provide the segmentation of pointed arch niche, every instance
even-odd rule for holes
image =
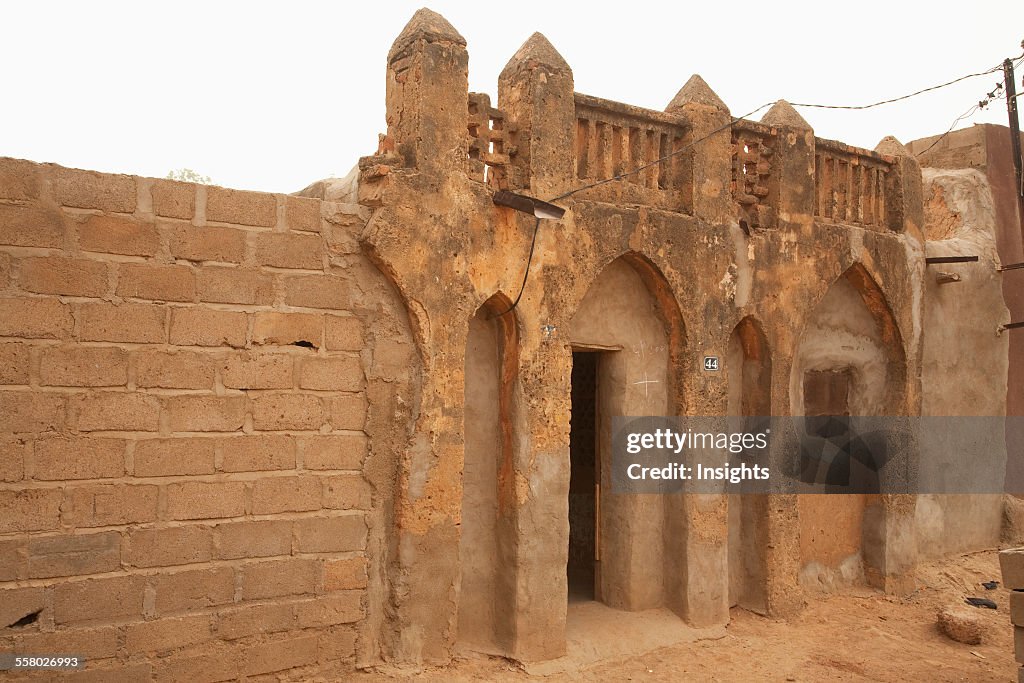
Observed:
[[[515,590],[514,563],[514,524],[511,518],[511,498],[515,400],[518,359],[518,332],[514,313],[506,313],[512,304],[503,294],[496,294],[484,303],[469,322],[465,359],[464,433],[465,438],[459,555],[461,569],[458,608],[458,645],[479,652],[506,654],[511,649]]]
[[[611,421],[614,416],[668,415],[683,414],[683,365],[684,327],[678,304],[662,274],[650,261],[637,254],[626,254],[609,263],[595,279],[570,322],[568,336],[573,354],[569,505],[569,596],[585,594],[582,599],[595,599],[617,609],[640,610],[681,604],[680,583],[684,583],[685,550],[683,533],[673,533],[686,524],[668,496],[611,493]],[[574,585],[574,573],[590,577],[592,588]],[[574,540],[590,536],[596,539],[593,546],[574,547]],[[593,572],[573,572],[580,562],[594,563]],[[593,377],[581,387],[581,374]]]
[[[903,414],[906,391],[906,364],[903,343],[895,318],[879,285],[861,264],[855,263],[832,284],[811,314],[799,340],[790,377],[790,396],[793,415],[835,415],[874,416]],[[835,583],[862,582],[865,574],[864,537],[874,537],[879,531],[865,528],[865,511],[871,498],[863,493],[799,496],[801,580],[805,585],[828,589]]]
[[[729,607],[738,606],[763,614],[767,612],[767,560],[769,504],[767,494],[730,494],[728,502],[729,537]],[[734,429],[745,431],[760,431],[755,418],[771,416],[771,397],[772,363],[767,340],[759,322],[749,315],[738,323],[731,334],[726,361],[728,380],[728,414],[735,425]]]

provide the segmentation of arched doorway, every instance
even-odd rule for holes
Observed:
[[[793,415],[807,416],[805,427],[813,436],[830,437],[836,423],[823,420],[825,416],[876,416],[901,414],[905,394],[906,372],[902,340],[893,315],[879,286],[861,264],[854,264],[831,285],[809,318],[798,343],[790,379],[790,396]],[[870,497],[862,493],[846,494],[804,495],[799,498],[801,579],[805,586],[830,590],[834,585],[862,582],[865,574],[865,512]]]
[[[480,307],[469,323],[465,359],[464,433],[465,439],[460,544],[460,584],[458,606],[458,645],[475,651],[504,654],[511,651],[515,588],[512,556],[514,542],[510,495],[513,450],[514,397],[516,384],[518,337],[514,313],[507,313],[511,303],[502,295],[495,295]]]
[[[674,564],[682,561],[682,535],[666,534],[666,496],[611,494],[611,421],[614,416],[670,415],[682,413],[681,356],[684,336],[682,316],[662,274],[647,259],[631,254],[612,261],[595,279],[570,322],[568,336],[573,353],[572,398],[570,429],[570,538],[568,574],[570,598],[595,599],[617,609],[640,610],[671,604],[669,594],[679,579]]]

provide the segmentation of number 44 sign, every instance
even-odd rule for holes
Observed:
[[[704,364],[704,370],[709,371],[719,371],[719,358],[716,356],[705,356],[703,366]]]

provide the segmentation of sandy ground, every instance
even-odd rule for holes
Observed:
[[[996,550],[961,556],[922,566],[918,573],[919,589],[906,598],[889,597],[864,589],[853,589],[843,594],[812,598],[803,612],[788,621],[770,620],[736,608],[728,626],[702,639],[579,666],[545,676],[528,674],[519,664],[499,658],[471,657],[457,659],[452,665],[418,671],[377,670],[354,677],[356,681],[370,683],[399,680],[448,681],[816,681],[1017,681],[1012,632],[1008,614],[1008,590],[984,590],[980,582],[1000,578]],[[942,606],[962,604],[965,596],[984,596],[997,602],[998,610],[977,609],[985,625],[985,636],[981,645],[966,645],[950,640],[937,630],[936,613]]]

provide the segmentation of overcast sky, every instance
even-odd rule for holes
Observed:
[[[321,177],[344,175],[362,156],[375,152],[378,132],[384,132],[384,79],[388,47],[423,0],[415,2],[136,2],[4,2],[0,8],[4,98],[0,110],[0,154],[76,167],[161,177],[186,166],[227,187],[292,192]],[[1022,52],[1024,3],[1015,0],[960,2],[810,2],[802,6],[775,2],[572,3],[517,1],[462,2],[435,0],[428,6],[446,16],[468,41],[471,90],[496,95],[497,76],[508,59],[534,30],[544,33],[572,66],[578,92],[661,110],[692,73],[700,73],[737,116],[775,99],[832,104],[861,104],[900,95],[993,66]],[[864,112],[800,111],[820,135],[871,148],[887,133],[905,141],[942,132],[1001,79],[1001,73],[975,79],[904,102]],[[1007,123],[1005,102],[1001,100],[957,127],[983,122]]]

